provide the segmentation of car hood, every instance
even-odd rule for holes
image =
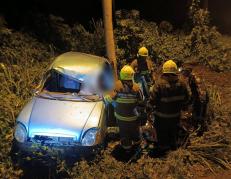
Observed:
[[[79,141],[83,129],[89,117],[96,106],[97,102],[89,102],[67,101],[45,99],[37,97],[33,106],[28,127],[28,131],[29,137],[33,137],[36,135],[45,136],[68,137],[72,137],[75,141]]]

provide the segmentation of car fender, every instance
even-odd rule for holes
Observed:
[[[20,122],[21,123],[25,126],[27,131],[28,131],[28,128],[30,119],[31,113],[33,109],[34,104],[36,100],[34,96],[23,108],[18,116],[16,120],[16,122]]]
[[[106,132],[106,118],[105,105],[103,101],[100,101],[99,103],[98,101],[94,109],[88,119],[82,131],[81,135],[81,139],[82,139],[86,131],[87,131],[92,128],[99,128],[100,130],[100,134],[101,138],[100,142],[102,143],[104,139]]]

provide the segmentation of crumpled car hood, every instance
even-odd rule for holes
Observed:
[[[89,117],[96,106],[97,102],[88,102],[70,101],[52,100],[50,99],[36,98],[31,114],[28,128],[29,132],[29,137],[33,137],[36,135],[48,136],[69,137],[73,137],[75,141],[79,141],[82,131]]]

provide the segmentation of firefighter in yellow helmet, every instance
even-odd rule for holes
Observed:
[[[121,140],[121,144],[122,148],[126,151],[129,151],[134,145],[138,146],[140,142],[140,131],[139,133],[140,124],[138,120],[138,114],[137,107],[141,102],[142,104],[143,97],[142,93],[140,89],[139,85],[133,82],[134,73],[135,73],[131,66],[126,65],[121,69],[120,74],[120,80],[116,81],[115,88],[113,92],[109,95],[106,96],[106,101],[113,103],[114,103],[114,114],[117,120],[117,121],[119,128]]]
[[[142,86],[145,97],[148,97],[149,95],[149,88],[152,84],[154,80],[154,67],[153,63],[149,57],[149,53],[147,48],[146,47],[142,47],[138,50],[137,59],[133,60],[131,64],[131,67],[135,70],[136,74],[136,76],[135,81],[142,84]]]
[[[178,78],[177,71],[177,65],[173,60],[169,60],[163,64],[162,74],[155,84],[151,87],[150,92],[150,103],[153,108],[155,118],[154,125],[156,129],[157,139],[157,147],[162,151],[172,149],[176,149],[177,145],[177,139],[178,127],[182,108],[188,103],[189,98],[189,94],[186,85]]]

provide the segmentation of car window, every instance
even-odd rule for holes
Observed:
[[[44,89],[50,92],[65,92],[78,93],[80,91],[81,87],[82,84],[79,81],[68,76],[57,72],[58,71],[52,70],[51,70],[47,77],[47,78],[44,84]]]

